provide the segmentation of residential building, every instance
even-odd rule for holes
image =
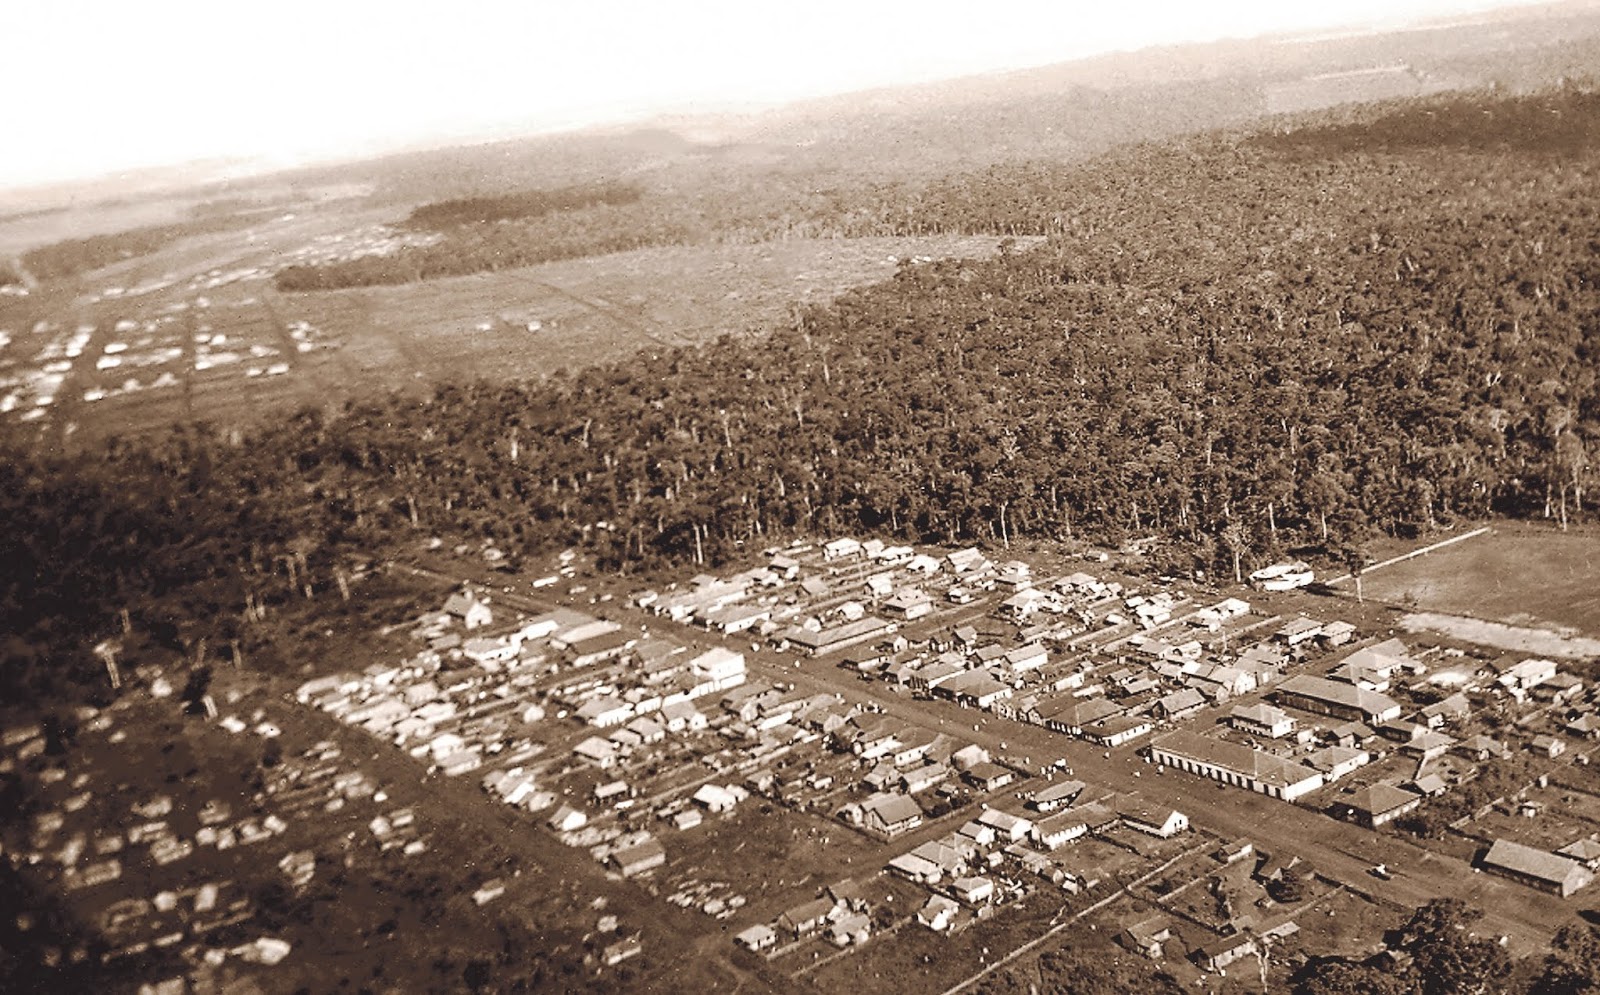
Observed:
[[[1261,703],[1247,706],[1235,706],[1229,714],[1228,721],[1233,728],[1254,734],[1276,739],[1289,735],[1295,730],[1296,720],[1282,710],[1266,704]]]
[[[1409,813],[1421,805],[1424,796],[1386,783],[1379,782],[1339,798],[1337,804],[1344,807],[1346,816],[1369,828],[1377,828]]]
[[[1117,813],[1124,824],[1133,829],[1164,839],[1169,838],[1189,828],[1189,820],[1185,814],[1177,810],[1163,807],[1150,807],[1130,799],[1124,801],[1117,806]]]

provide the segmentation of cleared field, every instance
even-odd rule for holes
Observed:
[[[991,237],[800,240],[756,244],[658,248],[552,263],[528,268],[398,286],[280,295],[278,307],[342,337],[364,374],[392,386],[445,375],[535,379],[559,369],[619,359],[643,349],[665,349],[762,331],[790,320],[795,306],[830,302],[848,289],[888,279],[905,258],[983,258],[995,254],[1000,239]]]
[[[1574,528],[1566,532],[1530,523],[1499,525],[1490,533],[1366,575],[1362,584],[1367,596],[1421,610],[1496,621],[1515,626],[1552,628],[1564,634],[1600,634],[1600,528]]]
[[[376,392],[425,391],[440,380],[523,380],[636,354],[710,342],[725,334],[756,335],[793,320],[796,307],[830,301],[849,289],[889,278],[905,259],[984,258],[999,250],[993,237],[821,240],[651,249],[403,286],[282,295],[271,284],[271,271],[304,251],[359,242],[382,230],[382,213],[347,207],[334,211],[272,213],[250,228],[193,238],[0,307],[0,325],[13,339],[0,361],[0,428],[28,433],[42,446],[86,445],[109,434],[137,434],[192,420],[232,427],[304,405],[336,404]]]

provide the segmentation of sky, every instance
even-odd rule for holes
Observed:
[[[515,130],[540,131],[631,120],[657,114],[735,109],[880,86],[1054,63],[1099,53],[1181,42],[1369,25],[1390,25],[1511,5],[1507,0],[1071,0],[787,0],[451,0],[277,0],[270,4],[220,3],[216,0],[55,0],[13,4],[0,21],[6,40],[0,83],[9,98],[0,126],[0,189],[58,182],[215,157],[249,157],[280,165],[367,153],[410,143]]]

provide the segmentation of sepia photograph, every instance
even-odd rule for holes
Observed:
[[[1600,0],[1177,0],[759,4],[712,0],[202,3],[197,0],[67,0],[6,10],[0,201],[0,995],[862,995],[1583,995],[1600,987],[1600,602],[1600,238]]]

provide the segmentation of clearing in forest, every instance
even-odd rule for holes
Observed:
[[[1362,583],[1367,596],[1429,612],[1444,613],[1515,626],[1555,630],[1559,635],[1600,634],[1600,528],[1586,527],[1564,531],[1533,523],[1498,524],[1492,532],[1368,574]]]

